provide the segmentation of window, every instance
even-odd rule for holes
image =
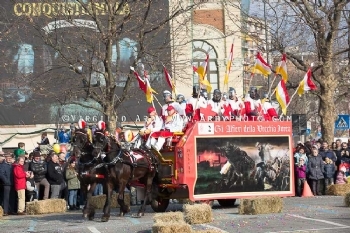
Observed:
[[[206,57],[206,55],[207,51],[209,55],[209,59],[207,67],[207,72],[206,76],[209,82],[211,83],[212,87],[212,93],[214,89],[219,89],[219,75],[217,59],[217,54],[213,46],[212,46],[208,43],[204,41],[194,41],[193,43],[193,47],[192,58],[193,56],[192,64],[193,66],[198,67],[205,61]],[[194,78],[193,83],[195,84],[199,84],[199,79],[198,74],[194,72]]]

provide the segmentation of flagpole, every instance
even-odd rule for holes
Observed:
[[[153,95],[154,99],[158,102],[159,105],[162,109],[162,106],[159,101],[155,95]]]
[[[278,75],[276,74],[275,73],[274,78],[271,83],[269,87],[268,94],[267,93],[268,97],[270,97],[270,91],[271,93],[272,86],[274,83]],[[271,97],[274,93],[274,91],[271,95]]]

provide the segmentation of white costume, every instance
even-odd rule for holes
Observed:
[[[208,106],[209,104],[212,108],[212,111],[216,112],[220,117],[224,112],[225,110],[223,107],[224,103],[223,101],[217,102],[212,101],[214,100],[209,100],[208,102]]]
[[[151,131],[147,140],[145,146],[150,149],[151,147],[151,137],[154,132],[157,132],[161,130],[163,126],[163,120],[158,116],[153,116],[151,122],[145,122],[145,124],[141,131],[146,130],[148,130],[147,129]]]
[[[185,114],[185,109],[182,108],[179,103],[175,102],[172,102],[168,104],[164,104],[162,107],[162,115],[163,119],[167,119],[166,118],[168,115],[167,109],[169,106],[169,105],[173,106],[176,111],[177,111],[179,115],[183,116],[187,114]]]
[[[151,144],[159,151],[163,146],[166,140],[166,138],[172,137],[174,131],[175,132],[182,132],[184,124],[183,119],[178,113],[174,113],[172,116],[168,116],[165,122],[164,123],[164,131],[156,132],[152,135],[150,136],[151,140]],[[158,140],[156,139],[158,136]]]

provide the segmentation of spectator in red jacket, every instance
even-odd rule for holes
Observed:
[[[25,171],[24,167],[25,157],[20,156],[22,157],[18,157],[17,162],[18,163],[13,164],[14,181],[14,185],[16,192],[17,190],[18,198],[18,210],[17,214],[20,215],[25,215],[25,196],[26,182],[26,178],[30,176],[28,172]]]

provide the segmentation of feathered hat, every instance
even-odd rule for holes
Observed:
[[[99,121],[98,124],[98,129],[101,130],[105,130],[106,128],[106,123],[103,121]]]
[[[85,129],[86,125],[87,125],[85,121],[82,119],[81,118],[78,122],[78,125],[79,129]]]

